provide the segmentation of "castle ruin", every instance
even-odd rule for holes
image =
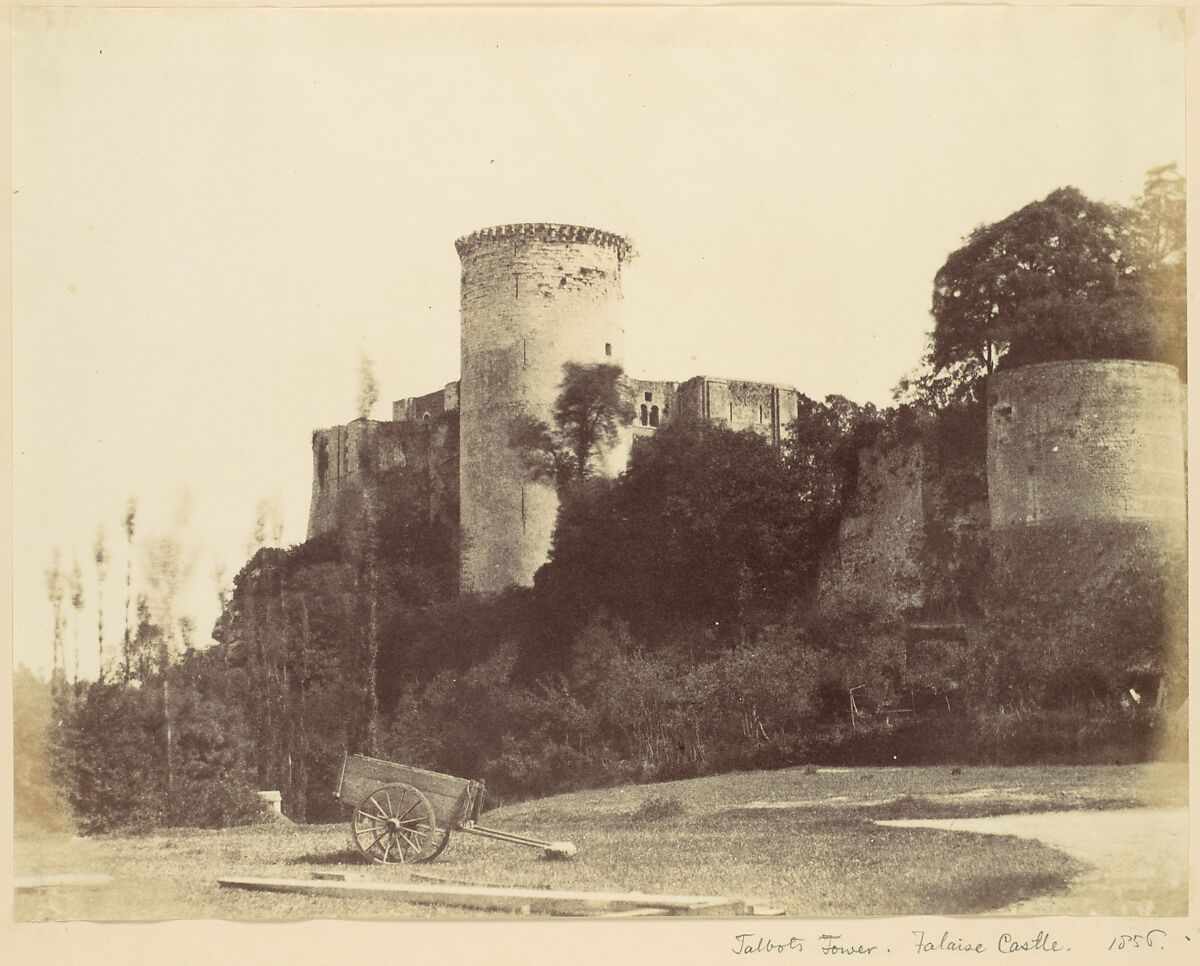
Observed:
[[[557,497],[552,487],[530,481],[507,440],[514,416],[524,413],[550,422],[565,363],[625,365],[621,273],[633,250],[628,238],[582,226],[538,223],[497,226],[477,231],[456,240],[461,266],[461,379],[432,392],[395,401],[391,422],[363,420],[315,431],[313,488],[308,530],[309,538],[337,529],[364,482],[360,464],[370,439],[374,471],[405,464],[411,457],[399,426],[437,425],[439,415],[458,411],[458,449],[430,457],[444,465],[456,460],[462,541],[460,587],[467,593],[494,593],[513,585],[531,585],[536,571],[547,559],[557,512]],[[623,468],[634,440],[650,435],[671,419],[694,417],[760,433],[778,446],[797,411],[797,391],[791,386],[697,376],[681,382],[626,377],[623,386],[636,417],[606,458],[605,469],[613,476]]]
[[[529,223],[482,229],[456,240],[461,266],[461,379],[425,394],[396,401],[390,421],[360,420],[314,432],[309,538],[341,528],[363,493],[365,459],[375,471],[422,461],[435,493],[458,495],[461,542],[460,589],[469,593],[494,593],[513,585],[528,585],[547,558],[558,500],[552,486],[530,483],[508,440],[510,423],[519,412],[550,421],[565,362],[625,364],[621,274],[633,251],[628,238],[581,226]],[[1173,542],[1186,526],[1183,389],[1174,367],[1156,363],[1106,360],[1045,363],[995,372],[989,385],[986,495],[950,523],[959,529],[990,529],[1006,546],[1019,546],[1060,526],[1149,525]],[[864,452],[859,498],[843,520],[837,551],[822,567],[821,596],[859,595],[879,614],[920,610],[923,594],[916,561],[929,522],[944,510],[919,446],[891,453]],[[778,446],[797,413],[798,392],[790,386],[698,375],[681,382],[626,377],[624,386],[635,416],[604,467],[613,476],[624,467],[632,444],[674,418],[698,418],[761,434]],[[446,427],[449,413],[458,413],[457,433]]]

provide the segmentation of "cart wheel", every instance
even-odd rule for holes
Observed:
[[[438,841],[436,821],[432,807],[423,793],[408,784],[389,784],[381,787],[369,795],[357,806],[351,820],[351,833],[356,846],[369,858],[378,863],[428,861],[445,843]]]
[[[451,829],[435,829],[434,836],[436,843],[433,849],[427,854],[414,861],[421,862],[431,862],[443,853],[449,843],[451,833]]]

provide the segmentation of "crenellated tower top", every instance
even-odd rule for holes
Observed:
[[[590,244],[614,249],[619,261],[624,262],[634,255],[631,239],[603,230],[584,226],[550,223],[520,223],[495,226],[479,229],[456,240],[455,246],[460,258],[483,242],[507,238],[526,238],[544,241]]]

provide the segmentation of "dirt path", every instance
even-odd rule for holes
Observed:
[[[1025,900],[995,911],[997,915],[1023,915],[1186,916],[1188,856],[1187,810],[1183,808],[1141,809],[1051,812],[978,818],[880,820],[877,824],[906,827],[921,827],[1032,838],[1056,848],[1086,863],[1090,869],[1073,881],[1067,894]]]

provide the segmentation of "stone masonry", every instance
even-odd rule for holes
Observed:
[[[999,371],[991,378],[988,403],[988,487],[992,529],[1077,521],[1142,520],[1182,525],[1186,514],[1182,386],[1174,366],[1156,363],[1114,360],[1053,362]]]

